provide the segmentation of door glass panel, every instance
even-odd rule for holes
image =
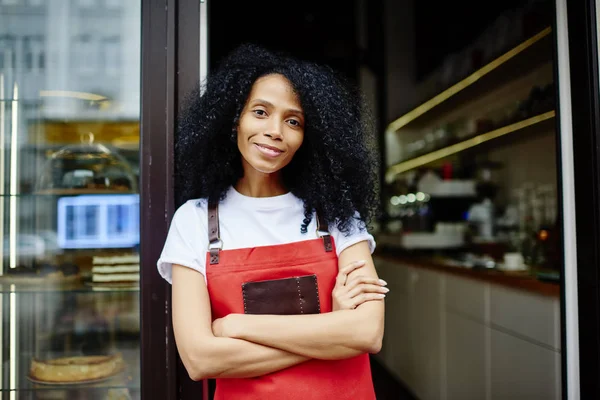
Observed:
[[[2,318],[0,326],[0,389],[3,399],[74,398],[81,399],[140,398],[139,269],[139,189],[140,0],[0,0],[0,307]]]

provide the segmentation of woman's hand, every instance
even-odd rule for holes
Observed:
[[[239,318],[235,318],[241,314],[229,314],[224,317],[213,320],[212,327],[213,335],[217,337],[235,338],[236,327],[243,321]]]
[[[215,319],[212,323],[212,327],[213,335],[216,337],[226,337],[224,330],[225,318],[217,318],[219,319]]]
[[[364,302],[375,300],[380,300],[384,298],[389,289],[385,287],[388,284],[383,280],[366,276],[358,275],[347,281],[348,275],[353,271],[364,266],[366,261],[357,261],[347,265],[340,270],[336,279],[336,284],[332,292],[333,301],[332,306],[333,311],[354,309]]]

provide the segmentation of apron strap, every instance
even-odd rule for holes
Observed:
[[[329,231],[328,224],[322,216],[323,213],[316,211],[317,221],[317,235],[323,239],[324,247],[326,252],[330,252],[333,250],[332,241]]]
[[[210,199],[209,198],[207,214],[208,218],[208,234],[209,242],[210,264],[213,265],[219,263],[219,253],[223,246],[223,242],[220,238],[219,224],[218,207],[218,200]]]
[[[208,222],[208,234],[209,242],[210,264],[213,265],[218,264],[220,259],[220,250],[222,250],[223,244],[222,240],[220,238],[219,221],[218,208],[218,200],[209,199],[207,212]],[[322,216],[322,213],[317,212],[317,235],[323,239],[325,252],[329,252],[333,251],[332,241],[327,222],[325,220]]]

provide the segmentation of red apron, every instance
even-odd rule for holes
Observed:
[[[287,244],[220,251],[212,247],[207,256],[206,270],[207,286],[210,297],[213,319],[221,318],[231,313],[244,313],[242,290],[242,283],[316,274],[317,278],[321,313],[332,312],[332,292],[338,271],[338,262],[332,238],[328,237]],[[245,399],[278,400],[332,399],[341,400],[375,400],[368,353],[342,360],[310,360],[292,367],[256,378],[217,378],[215,400],[241,400]],[[209,236],[212,244],[218,242],[218,213],[214,207],[209,213]]]

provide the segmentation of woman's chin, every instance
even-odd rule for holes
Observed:
[[[261,173],[266,174],[273,174],[278,172],[282,169],[280,165],[276,165],[272,163],[258,162],[250,164],[252,168]]]

